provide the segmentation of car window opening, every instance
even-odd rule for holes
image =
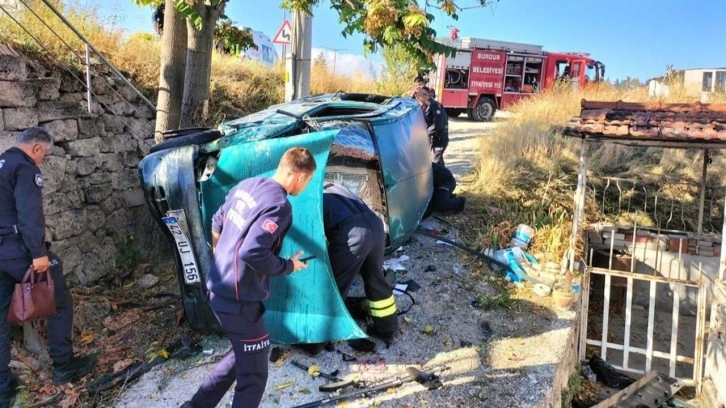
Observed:
[[[310,113],[310,117],[320,118],[325,117],[329,117],[344,116],[364,114],[376,111],[378,107],[362,107],[328,106],[311,114]]]
[[[380,217],[387,229],[388,223],[385,201],[385,191],[382,176],[380,157],[374,146],[372,138],[368,130],[361,124],[354,124],[342,129],[336,137],[331,148],[326,167],[325,181],[340,183],[357,195]]]

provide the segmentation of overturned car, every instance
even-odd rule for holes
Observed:
[[[349,314],[337,289],[328,257],[322,217],[323,186],[326,181],[340,182],[357,194],[384,222],[387,232],[387,248],[391,250],[401,245],[418,226],[432,194],[431,163],[425,123],[417,102],[408,98],[389,98],[375,95],[340,93],[306,98],[283,104],[223,124],[217,129],[185,129],[167,134],[167,140],[155,146],[139,165],[140,176],[149,209],[162,226],[173,245],[186,318],[192,328],[206,331],[217,330],[217,323],[207,303],[206,274],[213,260],[210,242],[211,218],[223,202],[228,191],[240,181],[251,176],[272,176],[284,151],[293,146],[307,147],[314,154],[318,167],[307,189],[297,197],[289,197],[293,207],[293,224],[283,244],[280,256],[287,257],[299,250],[317,256],[304,271],[273,280],[271,297],[266,301],[266,324],[273,341],[280,343],[320,342],[358,338],[366,336]]]

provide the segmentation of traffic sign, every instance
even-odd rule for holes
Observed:
[[[289,21],[286,19],[282,25],[273,39],[272,42],[276,44],[286,45],[290,45],[291,41],[291,37],[292,29]]]

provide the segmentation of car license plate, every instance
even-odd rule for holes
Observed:
[[[188,285],[200,283],[200,277],[199,272],[189,240],[180,226],[176,217],[168,216],[170,217],[163,217],[162,219],[174,238],[177,250],[179,254],[184,274],[185,283]]]

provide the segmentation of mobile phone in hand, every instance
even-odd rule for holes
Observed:
[[[318,257],[315,255],[309,255],[299,259],[299,261],[304,262],[314,259]]]

